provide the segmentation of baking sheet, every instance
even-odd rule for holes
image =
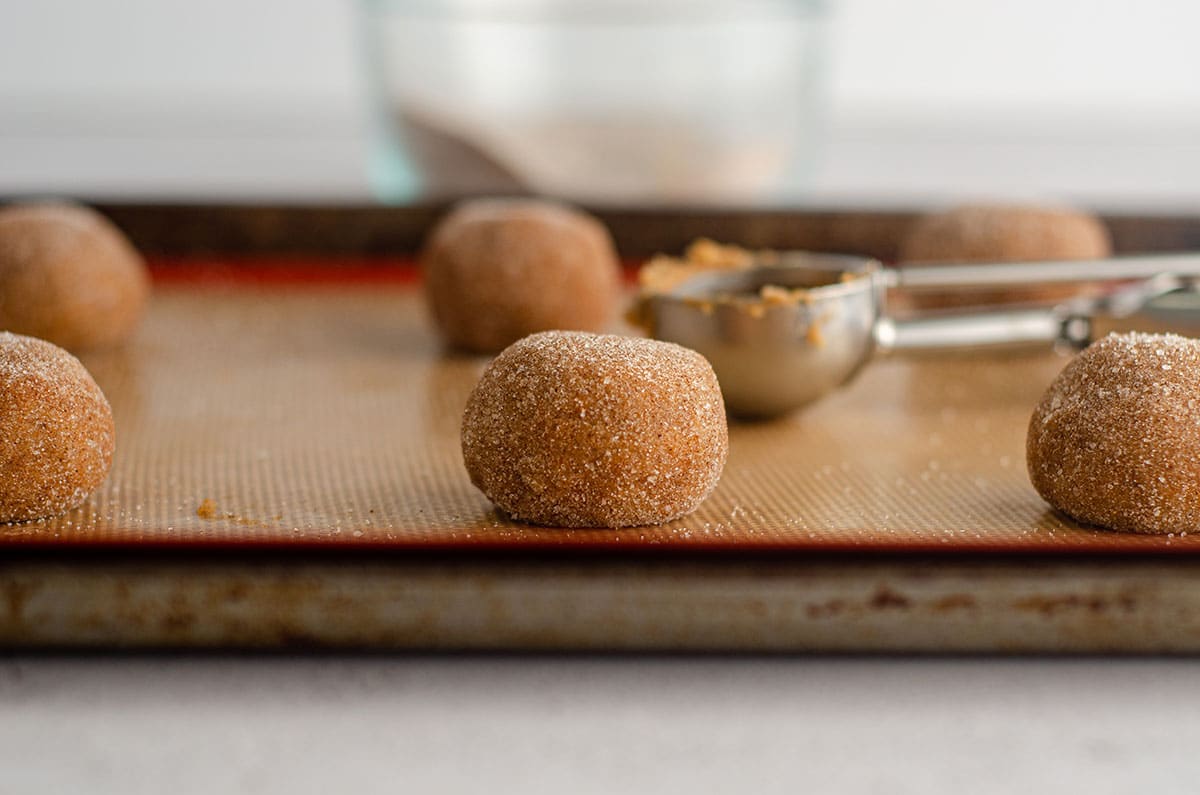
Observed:
[[[0,526],[0,547],[214,547],[379,548],[413,550],[633,550],[665,553],[728,550],[950,552],[1193,552],[1200,549],[1197,537],[1139,537],[1081,527],[1049,510],[1029,485],[1024,468],[1024,429],[1033,405],[1065,360],[1053,355],[943,356],[875,361],[851,387],[803,413],[776,422],[731,425],[730,457],[720,486],[698,512],[666,526],[617,530],[567,530],[526,526],[501,517],[469,482],[461,462],[458,437],[461,407],[487,359],[447,354],[429,330],[410,269],[220,269],[215,262],[194,261],[159,280],[150,312],[136,339],[122,350],[83,357],[114,405],[119,442],[112,475],[87,505],[59,520]]]
[[[552,559],[386,556],[368,562],[361,554],[332,561],[171,555],[153,558],[91,555],[64,561],[50,555],[0,563],[0,648],[197,648],[366,648],[377,649],[804,652],[1195,653],[1200,651],[1200,561],[1158,558],[1127,561],[938,558],[823,556],[819,559],[713,556],[697,559],[556,556]]]

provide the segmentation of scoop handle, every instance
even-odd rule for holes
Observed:
[[[1081,349],[1092,341],[1093,321],[1096,317],[1120,318],[1139,312],[1151,299],[1187,286],[1189,281],[1177,274],[1166,273],[1121,287],[1100,298],[1082,298],[1059,306],[1001,309],[900,319],[883,316],[876,321],[873,331],[876,348],[884,352],[973,347],[1043,345]]]
[[[1007,263],[985,263],[933,265],[910,265],[887,270],[884,277],[886,286],[906,290],[917,290],[980,287],[995,287],[1044,283],[1116,281],[1146,279],[1165,274],[1186,278],[1200,278],[1200,252],[1176,253],[1118,257],[1109,259]]]
[[[885,317],[875,322],[874,333],[876,347],[883,352],[909,351],[1006,346],[1042,345],[1080,349],[1091,343],[1092,319],[1090,315],[1059,311],[1053,308],[985,312],[899,320]]]

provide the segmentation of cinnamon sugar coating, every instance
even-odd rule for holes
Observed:
[[[481,199],[461,203],[436,226],[421,256],[428,299],[436,325],[445,339],[454,346],[478,352],[496,352],[528,334],[553,329],[601,331],[613,320],[620,296],[620,273],[618,259],[608,230],[593,216],[552,202],[523,199]]]
[[[921,264],[1093,259],[1111,257],[1112,246],[1108,230],[1100,220],[1091,214],[1066,208],[1013,205],[965,205],[923,216],[914,224],[901,242],[899,256],[900,262]],[[1080,294],[1080,285],[1052,285],[1011,286],[996,290],[913,295],[912,302],[917,306],[928,307],[1017,302],[1052,302]]]
[[[1050,504],[1079,521],[1122,531],[1165,534],[1200,530],[1200,341],[1172,335],[1112,334],[1092,345],[1066,366],[1047,391],[1031,417],[1027,439],[1027,461],[1030,478],[1038,493]]]
[[[463,455],[471,481],[512,518],[536,524],[569,527],[621,527],[664,523],[695,510],[715,487],[727,458],[728,438],[724,404],[713,369],[700,354],[674,344],[645,339],[574,332],[545,332],[526,337],[503,351],[486,370],[469,399],[462,426]]]
[[[14,522],[58,516],[80,505],[105,478],[112,462],[115,433],[112,413],[107,400],[84,366],[66,351],[39,339],[0,332],[0,522]]]
[[[0,329],[41,338],[71,350],[98,348],[121,343],[131,334],[140,319],[149,293],[149,277],[144,261],[122,232],[102,215],[84,206],[59,203],[16,204],[0,209]]]

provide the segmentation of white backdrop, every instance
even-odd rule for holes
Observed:
[[[1179,0],[832,0],[830,87],[834,147],[816,184],[828,195],[903,196],[946,193],[951,176],[976,167],[975,190],[1073,192],[1089,197],[1152,201],[1156,198],[1200,198],[1200,50],[1191,40],[1200,28],[1200,3]],[[352,0],[209,0],[203,4],[163,0],[0,0],[0,192],[74,188],[86,192],[313,193],[353,195],[364,193],[364,112]],[[1004,171],[987,172],[995,148],[1015,143],[1045,150],[1037,175],[1016,186]],[[192,165],[178,162],[176,144],[185,140]],[[1079,160],[1077,142],[1091,153]]]

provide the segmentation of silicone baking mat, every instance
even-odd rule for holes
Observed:
[[[135,340],[121,350],[83,357],[113,404],[119,434],[112,475],[85,506],[58,520],[0,526],[0,546],[52,546],[381,548],[412,550],[635,550],[670,552],[707,550],[1037,552],[1200,551],[1197,537],[1138,537],[1078,526],[1047,508],[1027,481],[1023,453],[1026,424],[1033,405],[1065,360],[1050,354],[996,356],[947,355],[875,361],[851,386],[804,412],[773,423],[731,424],[729,460],[719,487],[696,513],[668,525],[617,530],[568,530],[527,526],[507,520],[469,482],[459,455],[460,412],[487,359],[447,354],[430,331],[411,269],[220,268],[218,263],[197,262],[160,271],[151,309]]]

